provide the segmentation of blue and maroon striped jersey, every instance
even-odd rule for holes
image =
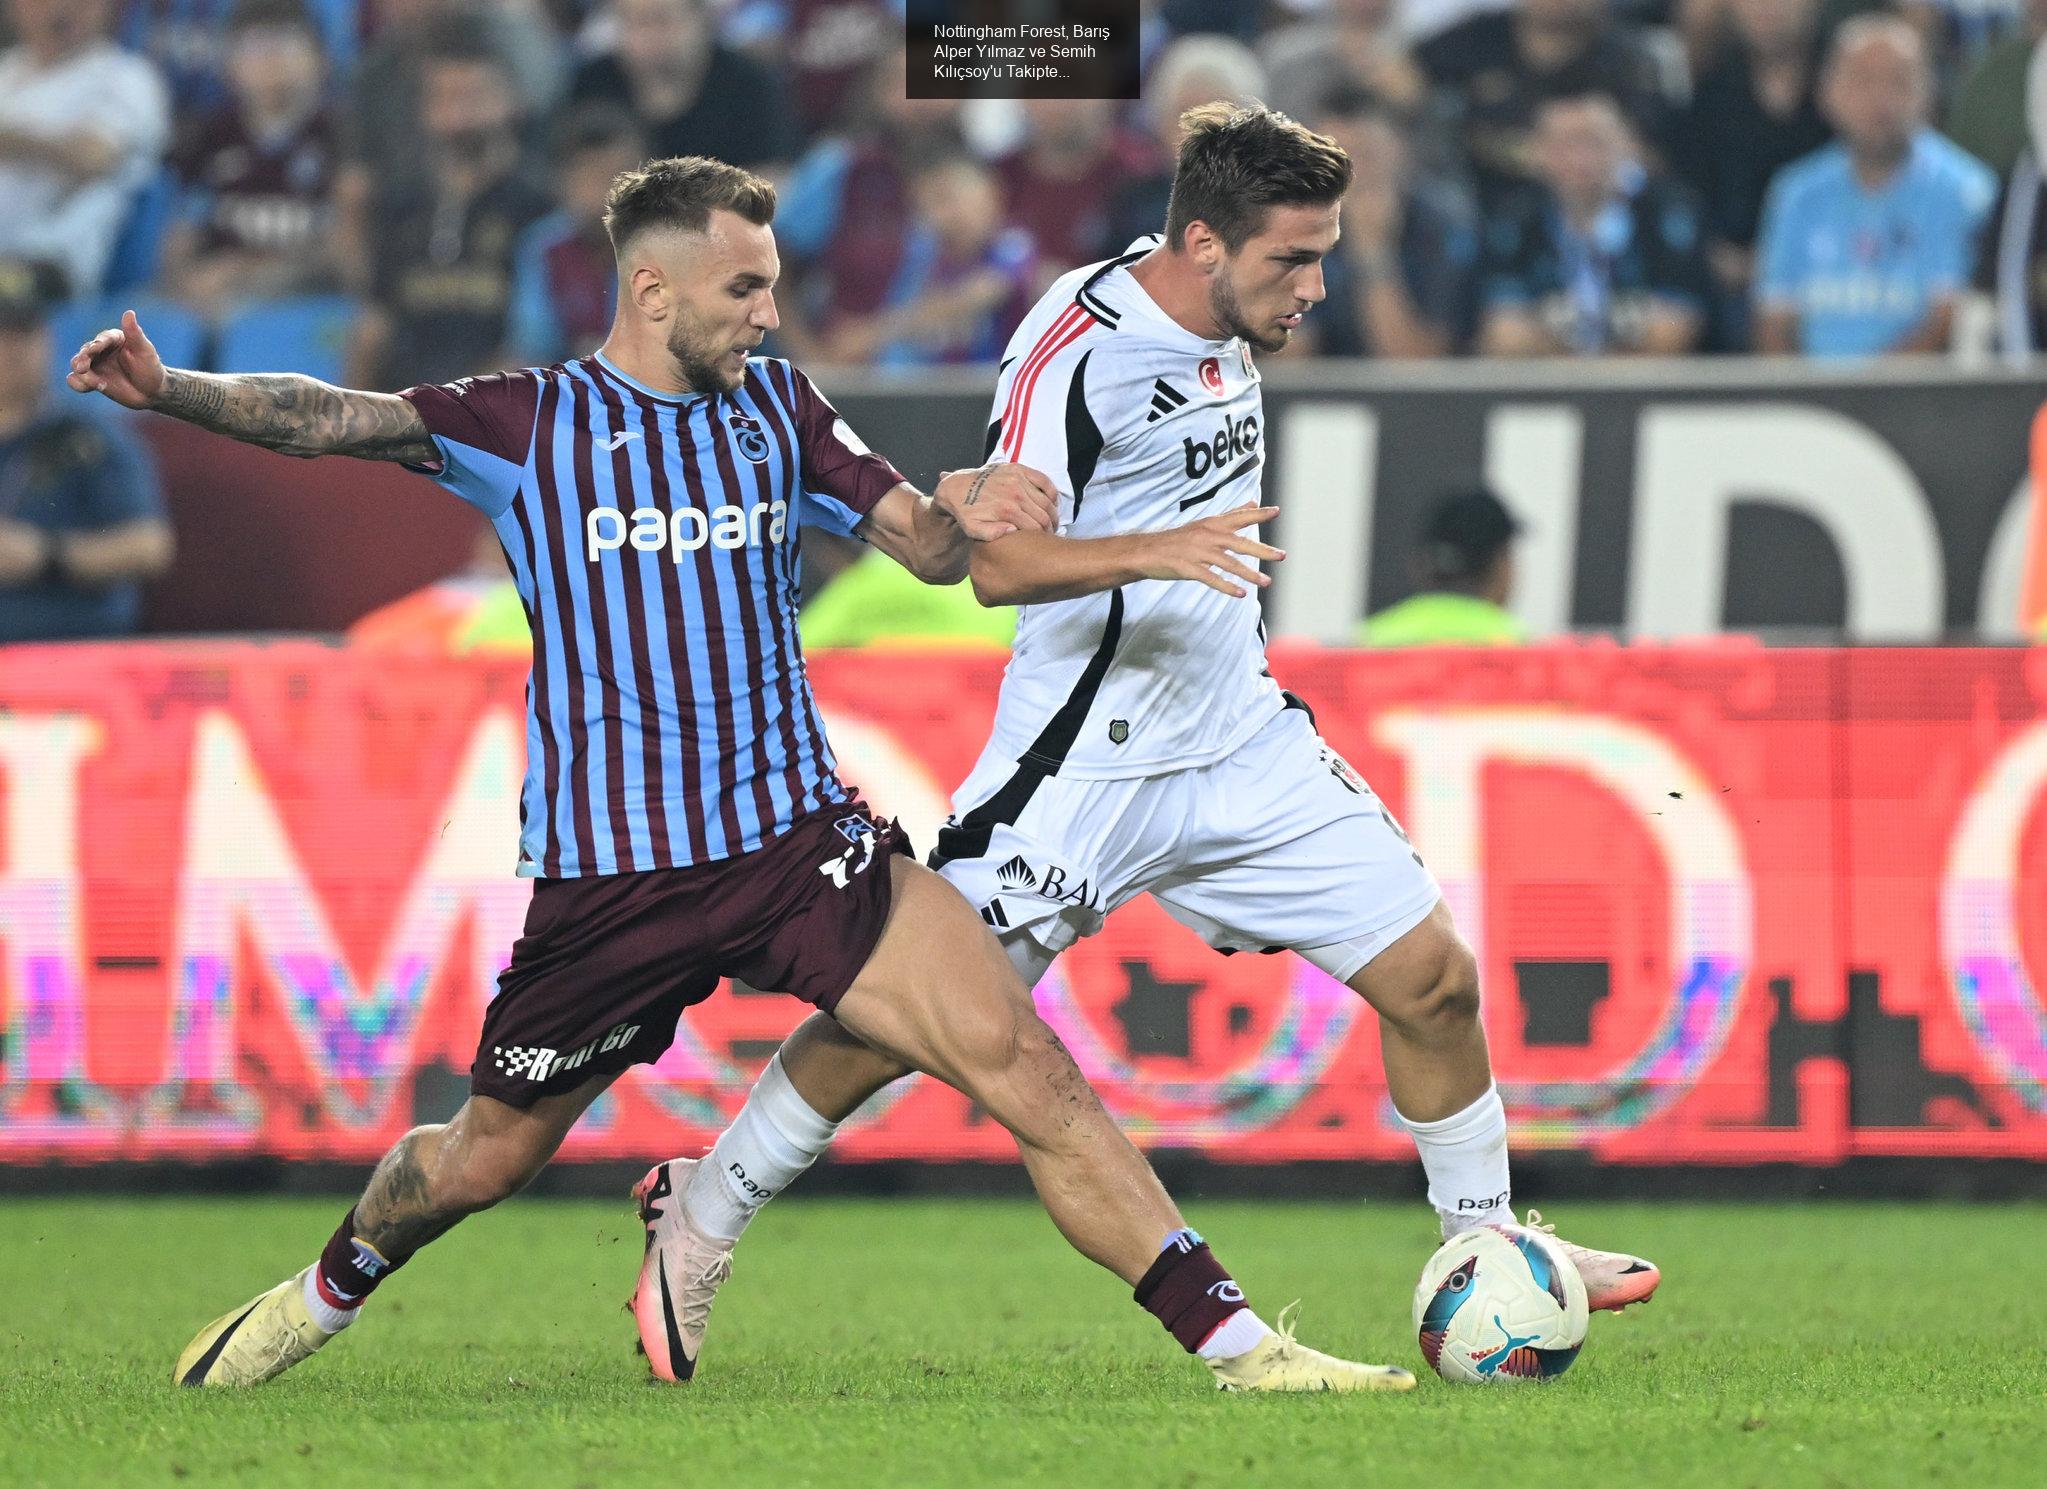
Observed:
[[[441,452],[436,466],[418,468],[489,516],[504,547],[534,635],[519,873],[550,878],[629,872],[717,860],[756,849],[811,811],[847,800],[806,677],[797,631],[799,530],[808,523],[848,534],[902,476],[864,446],[802,373],[783,360],[751,358],[742,387],[730,394],[666,395],[628,377],[600,355],[557,365],[405,390]]]

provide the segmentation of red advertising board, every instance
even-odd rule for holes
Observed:
[[[1571,1148],[1612,1164],[1835,1162],[1858,1155],[2047,1156],[2047,721],[2047,656],[2021,651],[1771,651],[1735,647],[1377,654],[1281,650],[1274,671],[1314,706],[1323,731],[1400,814],[1481,958],[1489,1036],[1522,1148]],[[529,886],[513,877],[525,677],[518,665],[374,660],[310,643],[178,645],[0,651],[0,1162],[227,1157],[370,1159],[414,1121],[442,1118],[462,1096],[481,1012],[520,926]],[[1371,1013],[1294,956],[1220,958],[1142,901],[1060,961],[1037,991],[1040,1006],[1139,1140],[1240,1161],[1409,1156],[1387,1103]],[[926,844],[985,736],[1001,668],[983,657],[822,655],[812,672],[846,775]],[[640,1157],[706,1142],[741,1101],[750,1073],[805,1009],[782,996],[739,988],[691,1012],[667,1057],[620,1080],[569,1140],[567,1158]],[[1005,1134],[935,1082],[899,1086],[848,1125],[841,1158],[1011,1159]]]

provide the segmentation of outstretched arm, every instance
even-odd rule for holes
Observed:
[[[75,391],[101,393],[128,408],[153,410],[233,438],[303,459],[337,453],[375,460],[420,463],[439,458],[426,426],[412,403],[396,395],[342,389],[299,374],[206,374],[165,367],[131,311],[124,313],[121,326],[98,333],[73,357],[66,383]]]
[[[971,575],[976,595],[985,606],[1043,603],[1099,593],[1142,580],[1187,580],[1202,583],[1236,599],[1270,584],[1270,576],[1252,569],[1243,559],[1284,560],[1284,552],[1249,534],[1279,513],[1277,508],[1245,507],[1162,531],[1097,538],[1068,538],[1049,533],[1023,531],[976,546],[971,555]]]
[[[968,576],[970,552],[994,539],[1019,532],[1042,532],[1056,522],[1057,491],[1048,478],[1029,467],[999,463],[943,475],[933,493],[926,496],[907,483],[894,487],[879,500],[860,525],[859,534],[929,584],[952,584]]]

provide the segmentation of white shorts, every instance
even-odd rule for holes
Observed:
[[[1032,985],[1060,952],[1101,928],[1108,913],[1146,892],[1170,915],[1222,952],[1293,950],[1342,982],[1428,916],[1442,893],[1395,819],[1355,770],[1320,738],[1305,708],[1292,703],[1234,753],[1208,765],[1146,778],[1070,781],[1002,761],[984,761],[961,788],[931,864],[981,912]]]

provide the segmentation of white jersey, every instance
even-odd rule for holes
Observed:
[[[1020,326],[1005,353],[988,434],[991,457],[1044,471],[1059,488],[1059,533],[1075,539],[1163,530],[1258,501],[1266,445],[1260,376],[1245,342],[1203,339],[1167,317],[1128,270],[1158,240],[1149,238],[1123,258],[1077,270],[1057,281]],[[1156,775],[1212,763],[1241,745],[1280,712],[1283,696],[1267,672],[1257,593],[1236,599],[1195,581],[1142,581],[1105,593],[1023,607],[984,765],[999,759],[1072,780],[1107,780]]]

